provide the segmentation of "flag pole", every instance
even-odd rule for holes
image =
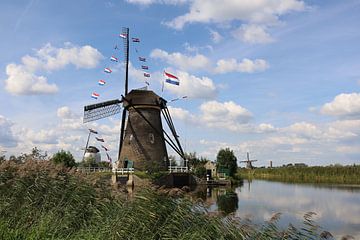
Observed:
[[[89,132],[86,144],[83,156],[82,161],[84,161],[85,154],[88,147],[89,140],[90,138],[91,132],[89,129]]]

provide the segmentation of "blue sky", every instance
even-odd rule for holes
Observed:
[[[226,147],[233,149],[239,160],[244,159],[248,150],[253,158],[259,159],[258,165],[268,165],[270,160],[276,165],[292,162],[304,162],[311,165],[360,163],[360,30],[360,1],[320,1],[274,0],[243,1],[231,0],[182,0],[66,1],[59,2],[35,0],[31,1],[1,1],[0,6],[0,33],[2,37],[0,48],[0,149],[8,155],[29,152],[35,145],[51,154],[61,149],[69,150],[79,159],[86,140],[88,126],[97,129],[105,140],[113,159],[117,154],[120,115],[87,124],[82,123],[83,105],[118,98],[123,91],[124,73],[122,61],[116,64],[108,60],[112,54],[123,60],[123,51],[112,49],[117,44],[122,50],[122,41],[118,36],[124,26],[129,27],[131,36],[140,38],[141,42],[131,44],[130,88],[136,88],[145,86],[135,48],[146,58],[151,73],[150,88],[167,99],[171,99],[187,95],[187,99],[170,103],[169,107],[185,149],[214,160],[219,149]],[[161,93],[162,73],[164,69],[179,77],[180,87],[165,85],[165,91]],[[106,66],[115,70],[108,76],[102,71]],[[93,90],[101,95],[98,100],[90,99]],[[96,84],[99,79],[107,80],[107,84],[101,87]],[[92,139],[92,144],[99,145]]]

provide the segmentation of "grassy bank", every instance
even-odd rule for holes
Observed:
[[[210,216],[200,202],[194,203],[185,197],[177,198],[170,197],[166,193],[149,189],[141,191],[130,197],[121,191],[112,188],[107,177],[100,175],[82,175],[69,169],[53,165],[46,161],[27,161],[21,164],[6,161],[0,164],[0,239],[241,239],[319,239],[329,235],[324,232],[321,238],[319,228],[311,219],[311,214],[305,215],[304,224],[299,230],[291,226],[287,229],[278,229],[276,223],[280,215],[275,215],[270,221],[260,225],[255,225],[250,222],[240,220],[234,217]]]
[[[300,183],[320,183],[343,184],[360,184],[360,165],[353,165],[351,166],[325,166],[303,167],[288,167],[266,168],[258,168],[250,170],[248,169],[240,169],[238,172],[239,175],[244,178],[250,178],[289,182]]]

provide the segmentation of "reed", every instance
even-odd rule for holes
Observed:
[[[268,168],[244,169],[240,169],[238,172],[242,178],[250,178],[271,180],[288,182],[305,183],[321,183],[344,184],[360,184],[360,165],[342,166],[336,166],[323,166],[301,167],[286,167]]]
[[[195,203],[186,197],[171,197],[163,193],[149,189],[145,189],[137,193],[131,198],[120,191],[113,189],[107,178],[97,175],[83,175],[67,168],[56,166],[47,161],[29,161],[19,164],[7,161],[0,164],[0,239],[241,239],[320,239],[320,229],[312,222],[308,225],[304,223],[300,230],[295,228],[279,229],[276,223],[278,218],[277,216],[261,225],[256,225],[232,216],[209,215],[200,201]]]

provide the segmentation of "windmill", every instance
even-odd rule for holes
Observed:
[[[132,90],[128,93],[128,76],[129,54],[129,28],[123,28],[122,35],[127,37],[124,38],[125,58],[125,84],[124,93],[121,98],[90,105],[84,107],[84,123],[108,117],[120,113],[122,108],[121,128],[120,133],[119,148],[117,166],[119,168],[125,168],[132,167],[137,170],[153,172],[167,170],[169,160],[166,147],[166,143],[184,160],[184,153],[182,148],[167,106],[167,101],[159,96],[155,93],[145,88]],[[162,115],[171,132],[172,137],[163,129],[161,115]]]
[[[249,153],[248,151],[247,153],[247,160],[240,161],[240,164],[242,162],[246,163],[246,168],[250,169],[254,169],[253,168],[252,162],[258,161],[256,160],[250,160]]]

